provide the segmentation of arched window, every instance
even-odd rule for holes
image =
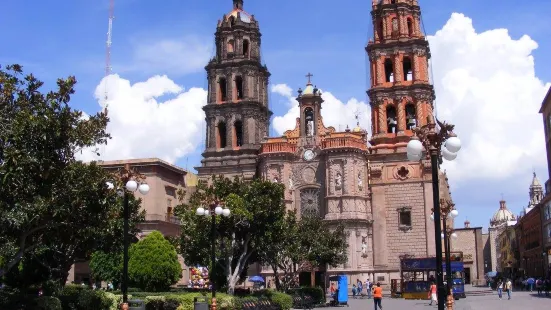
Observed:
[[[234,51],[234,49],[235,43],[233,39],[229,39],[231,40],[228,40],[227,47],[227,52],[229,53],[233,53]]]
[[[388,82],[394,82],[393,64],[392,60],[387,58],[384,63],[385,77],[385,81]]]
[[[386,110],[387,118],[387,133],[395,133],[395,131],[397,124],[396,114],[396,110],[394,106],[388,106]]]
[[[413,79],[412,72],[412,63],[410,58],[408,57],[404,57],[402,63],[403,68],[403,72],[402,70],[404,76],[403,79],[405,81],[410,81]]]
[[[407,23],[408,34],[411,38],[414,35],[413,30],[413,23],[411,18],[408,18],[407,21]]]
[[[218,86],[218,97],[220,102],[223,102],[227,100],[227,82],[226,78],[222,77],[219,79]]]
[[[243,145],[243,126],[241,121],[239,120],[234,122],[234,146],[239,147]]]
[[[247,58],[249,57],[249,53],[250,47],[249,40],[245,39],[243,41],[243,55]]]
[[[236,99],[241,101],[244,97],[243,90],[243,80],[241,76],[237,76],[236,75],[235,80]]]
[[[416,115],[416,110],[414,104],[410,102],[411,103],[407,103],[405,107],[406,111],[406,128],[407,130],[411,130],[417,126]]]
[[[217,148],[221,149],[226,147],[227,146],[226,131],[226,123],[222,121],[221,120],[218,124],[217,137]]]
[[[314,124],[314,113],[312,109],[313,108],[306,108],[304,112],[304,116],[305,126],[306,124],[305,132],[307,136],[313,136],[315,131]]]
[[[383,21],[381,21],[383,20],[379,21],[378,30],[377,28],[379,39],[380,40],[382,41],[384,37],[383,32]]]

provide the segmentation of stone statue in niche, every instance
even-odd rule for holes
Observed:
[[[308,121],[306,128],[307,132],[306,131],[307,136],[313,136],[313,132],[314,130],[313,125],[313,121]]]
[[[273,182],[274,183],[279,183],[279,181],[277,177],[274,177]]]
[[[361,170],[358,174],[358,187],[359,191],[362,191],[363,189],[363,183],[362,172]]]
[[[335,188],[338,190],[342,188],[342,176],[340,172],[337,172],[335,179]]]
[[[361,256],[365,258],[366,256],[367,258],[367,240],[366,242],[367,237],[363,236],[362,237],[361,254]]]
[[[292,178],[289,178],[288,185],[288,189],[291,190],[293,189],[293,184],[294,186]]]

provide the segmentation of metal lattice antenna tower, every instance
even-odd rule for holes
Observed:
[[[112,34],[112,29],[114,17],[114,0],[110,0],[109,11],[108,28],[106,46],[106,60],[105,73],[105,77],[107,77],[112,73],[111,60],[111,56]],[[107,82],[106,80],[105,87],[105,111],[107,114],[108,102],[107,104],[108,97]]]

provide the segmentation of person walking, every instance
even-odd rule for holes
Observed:
[[[497,290],[499,299],[502,299],[503,285],[503,283],[501,279],[499,279],[497,283]]]
[[[366,290],[367,294],[367,298],[370,299],[372,298],[372,289],[373,285],[368,278],[365,283]]]
[[[374,288],[373,291],[374,309],[375,310],[377,310],[377,307],[382,310],[383,309],[382,304],[382,296],[383,298],[381,284],[378,282]]]
[[[510,279],[507,279],[507,281],[505,285],[505,288],[508,295],[508,300],[512,299],[511,298],[512,287],[512,283]]]
[[[429,289],[429,296],[431,300],[429,304],[430,305],[432,305],[433,301],[438,305],[437,292],[437,287],[435,283],[433,282],[432,282]]]

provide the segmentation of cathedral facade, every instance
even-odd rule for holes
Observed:
[[[208,78],[208,103],[204,108],[207,122],[206,145],[201,167],[197,168],[200,178],[207,179],[213,174],[231,177],[236,175],[249,179],[257,177],[286,184],[285,199],[287,208],[296,210],[298,215],[317,214],[330,223],[345,223],[348,234],[348,261],[341,266],[326,269],[330,273],[345,273],[352,277],[387,283],[399,277],[400,256],[428,257],[435,255],[434,225],[430,219],[433,205],[431,168],[430,161],[408,162],[405,147],[413,134],[413,127],[425,125],[433,115],[434,90],[429,81],[428,62],[430,55],[428,43],[421,30],[420,9],[417,0],[374,0],[371,13],[375,34],[364,50],[369,55],[371,76],[368,92],[370,101],[372,122],[371,135],[359,126],[341,132],[324,124],[322,114],[323,94],[312,82],[310,73],[305,87],[298,90],[297,99],[301,111],[295,125],[279,137],[268,137],[269,120],[271,116],[268,106],[268,81],[270,74],[260,58],[261,36],[257,19],[243,10],[243,0],[233,0],[233,9],[218,22],[216,34],[216,55],[206,67]],[[449,198],[447,179],[441,172],[440,189],[441,198]]]

